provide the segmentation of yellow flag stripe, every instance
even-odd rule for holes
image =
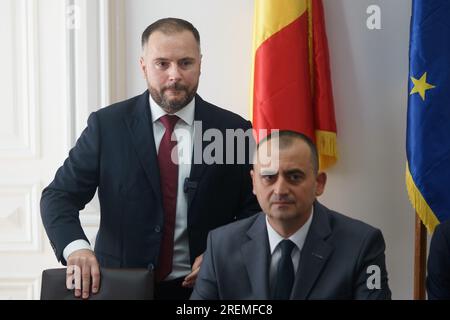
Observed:
[[[266,40],[274,34],[293,22],[307,10],[307,0],[255,0],[254,41],[254,54],[257,48]]]
[[[254,0],[254,21],[253,40],[252,61],[250,95],[250,119],[253,119],[253,100],[255,59],[257,49],[261,46],[263,42],[282,29],[293,22],[299,17],[307,11],[307,0]]]

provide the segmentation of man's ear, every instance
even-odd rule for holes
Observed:
[[[325,187],[327,179],[327,176],[325,172],[320,172],[317,174],[316,181],[316,196],[319,196],[323,194]]]
[[[140,59],[140,68],[142,73],[144,77],[144,79],[148,78],[146,76],[146,66],[144,57],[141,56]]]
[[[253,193],[256,197],[255,186],[255,174],[254,170],[251,170],[250,173],[252,180],[252,186],[253,184],[252,191]]]

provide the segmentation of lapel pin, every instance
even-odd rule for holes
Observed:
[[[323,256],[316,253],[312,253],[312,255],[320,259],[324,259],[324,257]]]

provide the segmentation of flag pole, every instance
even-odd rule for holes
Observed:
[[[426,268],[427,238],[427,234],[426,229],[424,225],[419,217],[417,213],[415,215],[415,242],[414,265],[414,287],[413,300],[426,300],[425,288]]]

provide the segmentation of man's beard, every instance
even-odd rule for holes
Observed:
[[[190,103],[194,97],[198,88],[198,84],[190,90],[188,87],[178,83],[164,87],[159,91],[153,87],[149,86],[149,91],[151,96],[154,101],[168,113],[174,113],[180,110]],[[185,93],[184,98],[174,99],[168,99],[166,95],[165,96],[165,91],[170,90],[170,89],[180,91],[184,91]]]

